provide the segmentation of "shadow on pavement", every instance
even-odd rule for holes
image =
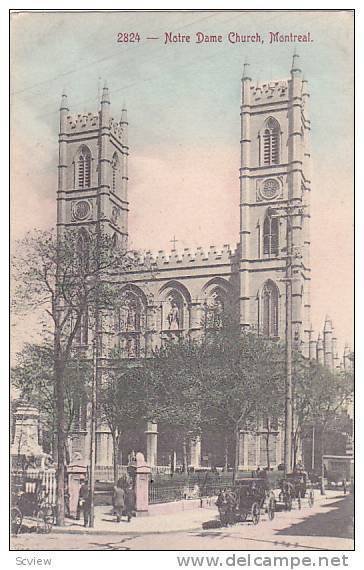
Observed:
[[[329,505],[333,509],[328,512],[316,514],[309,517],[305,520],[295,524],[290,525],[289,527],[279,531],[275,534],[279,535],[329,537],[353,539],[353,497],[350,495]]]

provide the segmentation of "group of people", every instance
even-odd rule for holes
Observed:
[[[113,514],[116,515],[116,521],[120,523],[122,518],[124,515],[129,523],[134,515],[135,517],[136,499],[135,492],[132,483],[127,479],[120,478],[113,489],[112,503],[113,507]],[[91,498],[89,485],[87,480],[84,480],[80,486],[78,502],[77,506],[76,519],[80,520],[82,510],[84,522],[84,527],[90,526],[91,510]]]
[[[234,493],[229,489],[223,490],[221,489],[219,493],[215,504],[218,507],[220,519],[222,526],[227,526],[235,524],[235,512],[237,503],[237,499]]]
[[[126,516],[127,522],[131,521],[132,516],[135,516],[135,512],[136,498],[134,489],[132,484],[128,481],[123,479],[119,479],[114,489],[113,494],[113,507],[117,522],[120,522],[122,516]]]

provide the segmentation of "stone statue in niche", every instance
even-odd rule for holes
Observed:
[[[126,331],[140,331],[140,313],[138,303],[136,299],[128,299],[126,305]]]
[[[180,310],[177,302],[175,298],[171,297],[169,298],[170,308],[167,317],[168,326],[169,330],[179,330],[180,328]]]

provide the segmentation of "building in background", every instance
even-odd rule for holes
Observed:
[[[314,341],[310,318],[310,238],[309,234],[311,178],[309,91],[295,54],[289,78],[253,83],[245,65],[242,79],[240,192],[240,231],[237,246],[223,245],[222,249],[211,245],[209,249],[159,251],[156,256],[147,251],[127,284],[120,277],[120,294],[124,304],[114,315],[103,315],[102,358],[107,359],[112,349],[118,347],[125,358],[134,361],[151,355],[153,350],[166,340],[187,336],[198,339],[203,327],[217,327],[221,313],[229,309],[238,315],[241,329],[253,328],[270,338],[284,338],[286,325],[286,293],[287,255],[290,259],[292,276],[292,322],[294,347],[332,368],[338,367],[337,349],[331,322],[326,320],[323,336]],[[65,94],[61,98],[59,143],[59,171],[57,223],[59,229],[76,228],[82,241],[97,227],[111,236],[115,244],[128,248],[128,160],[129,156],[127,111],[122,109],[120,121],[111,117],[109,90],[104,86],[99,114],[87,113],[71,114]],[[130,448],[122,450],[125,460],[131,448],[140,446],[142,436],[150,465],[170,462],[161,427],[149,423],[145,433],[131,437]],[[240,467],[248,469],[265,464],[264,432],[255,434],[241,432]],[[190,465],[197,468],[201,462],[223,464],[223,445],[206,435],[201,441],[190,442]],[[96,441],[98,465],[112,465],[112,439],[107,429],[99,425]],[[73,452],[86,458],[88,424],[76,426],[73,438]],[[283,437],[278,429],[271,439],[271,465],[275,466],[283,462]],[[86,318],[76,342],[86,351],[90,349],[92,335]],[[153,275],[145,270],[145,260],[154,269]],[[159,430],[161,445],[156,444]],[[286,242],[289,231],[291,243]]]

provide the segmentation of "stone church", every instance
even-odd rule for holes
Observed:
[[[117,345],[127,359],[137,360],[148,355],[166,339],[184,336],[199,337],[204,317],[211,326],[226,307],[232,308],[239,317],[241,329],[252,327],[267,337],[284,338],[286,322],[287,258],[291,265],[293,343],[308,357],[323,359],[335,367],[332,336],[325,332],[325,350],[321,338],[316,343],[310,323],[310,195],[311,191],[309,94],[308,85],[294,56],[289,78],[253,83],[245,64],[241,85],[241,159],[239,175],[240,185],[240,233],[236,248],[226,244],[219,248],[212,246],[207,250],[160,251],[156,256],[146,252],[147,261],[156,269],[152,278],[143,263],[133,271],[131,282],[123,286],[124,305],[103,337],[103,349]],[[116,242],[127,248],[129,203],[128,192],[128,126],[126,110],[122,110],[120,121],[111,117],[109,91],[104,87],[98,114],[88,113],[70,114],[66,95],[62,96],[60,113],[59,152],[59,178],[57,200],[57,223],[60,228],[77,227],[84,236],[98,223]],[[256,435],[241,432],[240,466],[247,469],[266,464],[265,451],[262,441],[263,432]],[[169,465],[168,450],[159,445],[161,435],[159,426],[149,422],[143,437],[148,462],[152,465]],[[221,464],[221,456],[212,441],[201,439],[190,443],[190,466]],[[100,427],[97,433],[97,465],[112,465],[112,440],[107,430]],[[73,437],[73,450],[87,457],[87,423],[80,423]],[[271,443],[272,466],[283,462],[283,438],[278,429]],[[77,341],[82,345],[88,345],[91,334],[83,329]],[[124,458],[131,449],[122,449]]]

